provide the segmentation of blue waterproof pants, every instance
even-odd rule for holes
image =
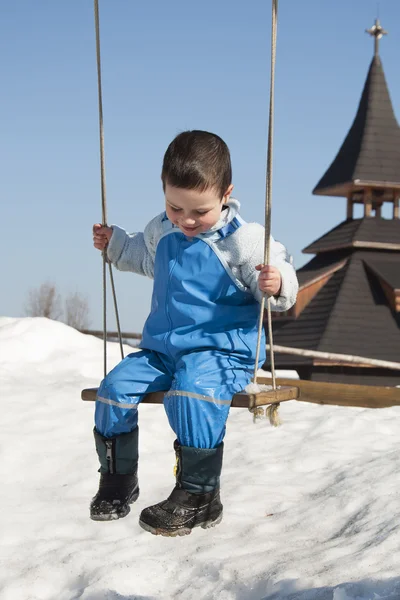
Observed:
[[[99,389],[96,403],[95,424],[98,432],[108,438],[131,431],[137,427],[138,421],[137,408],[144,396],[150,392],[165,391],[164,406],[169,422],[181,445],[199,448],[216,448],[224,439],[226,423],[233,395],[242,390],[251,380],[252,368],[227,353],[216,350],[206,350],[184,354],[174,360],[163,354],[148,349],[130,354],[113,369],[103,380]]]

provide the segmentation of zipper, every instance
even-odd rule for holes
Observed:
[[[115,440],[111,439],[105,441],[106,449],[106,458],[108,465],[108,471],[111,475],[115,473],[115,454],[114,450]]]
[[[170,316],[168,304],[169,300],[169,291],[173,272],[178,260],[178,257],[182,242],[180,239],[175,260],[170,270],[169,275],[166,292],[165,301],[165,311],[169,324],[169,330],[166,334],[164,340],[164,344],[167,356],[171,353],[168,351],[167,344],[168,339],[172,331],[172,321]]]
[[[177,447],[179,448],[176,451],[176,460],[174,468],[174,475],[176,479],[176,485],[178,488],[182,488],[182,467],[181,452],[181,448]]]

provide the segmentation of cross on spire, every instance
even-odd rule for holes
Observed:
[[[375,24],[370,28],[365,31],[373,37],[374,37],[374,47],[375,55],[376,57],[379,53],[379,41],[382,37],[383,35],[387,35],[388,33],[387,31],[383,29],[378,18],[376,19],[375,20]]]

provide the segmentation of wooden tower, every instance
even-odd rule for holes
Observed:
[[[347,218],[336,227],[306,247],[303,252],[317,255],[297,272],[300,286],[296,306],[283,315],[274,314],[274,343],[281,346],[314,351],[315,357],[275,353],[276,368],[296,369],[302,379],[377,385],[400,385],[400,371],[374,366],[363,360],[350,361],[355,356],[386,361],[400,361],[400,227],[399,210],[400,188],[400,129],[395,117],[379,53],[379,41],[386,33],[377,19],[374,26],[367,32],[374,37],[375,50],[354,121],[337,155],[313,191],[316,195],[345,197],[347,201]],[[336,360],[327,354],[338,353],[348,355],[350,362]],[[390,218],[382,218],[382,208],[385,202],[391,205]],[[354,208],[356,204],[362,205],[363,218],[354,218]]]

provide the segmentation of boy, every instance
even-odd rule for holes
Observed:
[[[162,180],[166,203],[165,212],[151,220],[142,233],[128,234],[118,227],[93,226],[94,246],[101,251],[107,248],[107,257],[118,269],[132,271],[154,279],[151,311],[144,328],[140,351],[130,354],[113,369],[102,382],[97,395],[94,433],[101,473],[99,490],[91,504],[91,519],[110,520],[124,517],[139,494],[137,475],[138,451],[138,405],[145,394],[156,391],[165,391],[164,406],[171,426],[177,437],[174,446],[177,459],[176,485],[168,499],[142,511],[139,523],[148,532],[171,536],[189,534],[194,526],[208,527],[215,525],[223,519],[219,488],[225,428],[232,396],[250,382],[254,367],[259,303],[264,293],[272,297],[272,310],[286,311],[295,303],[298,286],[295,272],[282,245],[271,238],[271,265],[263,267],[264,228],[256,223],[246,224],[239,215],[239,202],[230,197],[233,189],[229,149],[220,137],[204,131],[187,131],[178,135],[169,146],[164,156]],[[261,353],[259,367],[265,360],[265,349]]]

